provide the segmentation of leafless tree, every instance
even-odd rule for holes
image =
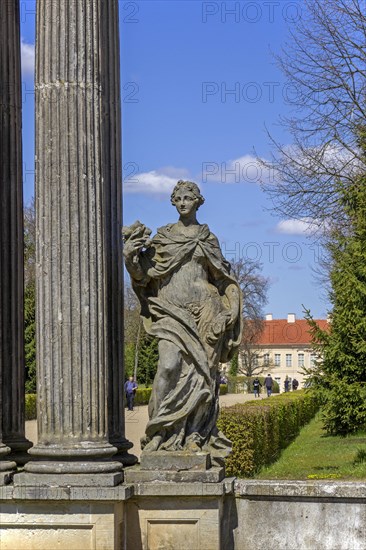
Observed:
[[[252,345],[263,329],[263,309],[268,300],[267,295],[269,287],[269,279],[262,275],[262,265],[257,261],[248,258],[238,260],[232,264],[233,270],[236,276],[243,294],[243,335],[241,344],[239,349],[239,353],[241,360],[238,367],[238,372],[247,376],[261,373],[261,368],[258,361],[260,358],[257,353],[252,350]]]
[[[232,267],[237,279],[243,295],[243,308],[242,313],[244,322],[249,321],[253,323],[261,322],[263,318],[263,308],[267,301],[267,295],[269,287],[269,279],[262,274],[262,266],[260,262],[247,258],[242,258],[232,263]]]
[[[365,162],[358,146],[358,130],[365,124],[366,116],[366,12],[364,0],[302,0],[303,11],[301,19],[293,24],[289,40],[278,59],[281,68],[294,92],[291,102],[293,107],[291,116],[281,119],[281,125],[290,133],[292,144],[282,145],[271,135],[274,153],[270,163],[263,163],[274,173],[274,182],[262,184],[273,202],[274,208],[281,216],[306,221],[315,232],[326,234],[335,227],[342,227],[343,214],[339,207],[339,189],[351,182],[355,173],[366,170]]]

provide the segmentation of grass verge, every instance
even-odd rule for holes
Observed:
[[[326,435],[322,427],[321,415],[318,413],[312,421],[301,429],[299,436],[283,451],[278,461],[270,466],[262,468],[255,477],[259,479],[295,479],[299,480],[322,479],[366,480],[366,432],[360,432],[349,437],[331,436]]]

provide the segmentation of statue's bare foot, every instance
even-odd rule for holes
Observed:
[[[145,451],[143,452],[152,452],[157,451],[160,445],[162,440],[162,436],[158,435],[156,435],[147,443],[143,450]]]

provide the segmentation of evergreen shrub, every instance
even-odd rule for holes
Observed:
[[[226,395],[228,392],[228,385],[226,384],[220,384],[220,389],[219,394],[222,395]]]
[[[301,427],[308,423],[319,409],[319,404],[316,398],[300,390],[296,392],[283,394],[263,400],[252,401],[221,409],[218,424],[219,429],[232,441],[232,452],[226,461],[226,472],[228,476],[247,477],[252,477],[264,466],[274,462],[278,459],[282,449],[288,446],[298,434]]]
[[[136,405],[147,405],[149,402],[152,390],[151,386],[150,388],[138,388],[136,391],[134,403]]]
[[[37,418],[37,407],[36,398],[37,398],[36,394],[26,394],[25,397],[25,420],[33,420]]]

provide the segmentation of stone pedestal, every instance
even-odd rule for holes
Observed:
[[[227,537],[224,528],[224,507],[226,495],[233,493],[233,480],[227,480],[219,483],[142,483],[135,486],[135,496],[130,499],[127,504],[127,542],[126,549],[131,550],[184,550],[188,548],[206,550],[217,550],[229,548],[226,544]]]
[[[75,485],[86,485],[85,476],[89,476],[93,485],[99,480],[101,485],[119,483],[122,477],[118,475],[131,444],[124,438],[122,326],[122,255],[121,228],[122,224],[118,4],[117,0],[76,0],[56,3],[52,0],[42,0],[37,3],[36,84],[36,159],[37,267],[37,349],[38,443],[30,452],[32,459],[26,466],[20,483],[47,483],[48,474],[61,485],[68,485],[73,478]]]
[[[197,452],[177,451],[173,452],[165,451],[157,451],[148,453],[142,452],[140,459],[141,470],[176,471],[207,471],[211,466],[210,454],[207,452]]]
[[[125,550],[125,502],[133,493],[133,488],[127,487],[104,488],[100,487],[74,488],[27,486],[19,487],[7,487],[0,491],[0,530],[1,550],[49,550],[53,549],[114,550]]]
[[[125,481],[128,483],[165,482],[184,483],[196,482],[205,483],[219,483],[225,478],[225,471],[224,467],[211,467],[210,453],[202,452],[195,453],[184,451],[175,452],[163,451],[157,451],[148,453],[142,452],[140,459],[140,465],[128,469],[125,473]]]
[[[25,421],[24,406],[24,351],[23,284],[23,207],[22,192],[21,83],[20,60],[20,25],[19,2],[5,2],[0,11],[0,188],[0,423],[0,458],[10,452],[10,457],[22,463],[27,450],[32,444],[24,436]],[[2,470],[6,469],[3,463],[0,467],[0,483],[3,478]],[[1,444],[1,431],[3,440],[6,445]]]

